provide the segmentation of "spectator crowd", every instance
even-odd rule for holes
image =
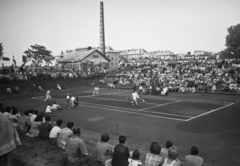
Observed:
[[[1,102],[0,107],[0,148],[0,165],[3,166],[7,165],[11,151],[21,144],[18,134],[18,132],[22,132],[33,139],[36,138],[48,140],[54,145],[63,151],[62,162],[64,166],[127,166],[138,166],[142,165],[149,166],[179,166],[184,164],[179,159],[179,149],[174,145],[172,141],[166,141],[164,148],[156,141],[150,142],[149,152],[144,156],[144,160],[140,159],[141,152],[136,149],[129,149],[126,144],[127,139],[125,135],[120,135],[118,139],[119,144],[113,145],[109,143],[110,135],[106,132],[102,133],[99,142],[96,143],[95,148],[96,154],[94,155],[89,153],[87,146],[81,138],[81,129],[77,127],[74,127],[74,122],[67,122],[66,127],[62,127],[63,121],[65,120],[59,119],[55,122],[51,122],[51,116],[47,113],[32,109],[24,111],[23,116],[19,113],[17,108],[6,106],[5,108]],[[197,146],[192,146],[190,150],[190,154],[185,157],[185,166],[202,166],[204,162],[202,157],[198,156],[199,150]]]

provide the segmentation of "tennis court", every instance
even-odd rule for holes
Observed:
[[[136,114],[144,116],[150,116],[156,118],[163,118],[172,120],[183,121],[189,121],[197,118],[211,113],[230,106],[235,103],[219,101],[204,100],[177,98],[165,96],[154,96],[140,95],[140,97],[144,99],[146,103],[140,102],[138,106],[132,106],[129,100],[128,101],[128,97],[132,91],[126,90],[116,90],[101,89],[99,96],[95,97],[92,96],[92,91],[85,91],[70,93],[79,98],[79,104],[85,106],[95,109],[104,110],[114,111],[131,114]],[[66,95],[69,93],[59,93],[61,92],[50,95],[52,96],[52,101],[57,101],[55,102],[66,104]],[[35,97],[32,97],[32,99],[40,100],[44,100],[46,96],[39,96]]]

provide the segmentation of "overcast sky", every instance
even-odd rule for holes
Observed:
[[[240,23],[240,0],[104,0],[105,30],[105,36],[106,46],[110,46],[117,50],[140,48],[144,48],[148,51],[169,50],[175,53],[184,53],[195,50],[203,50],[216,52],[225,48],[225,38],[227,34],[227,28],[231,26]],[[58,55],[62,51],[71,50],[77,47],[90,46],[98,48],[99,44],[100,0],[0,0],[0,44],[2,41],[4,48],[4,56],[11,58],[14,54],[18,64],[21,63],[23,52],[35,44],[42,45],[53,52],[53,55]]]

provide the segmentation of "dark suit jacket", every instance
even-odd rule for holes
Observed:
[[[38,138],[39,136],[39,138],[48,139],[50,134],[50,132],[52,128],[52,124],[48,122],[45,122],[40,125],[39,134]]]
[[[123,144],[119,144],[115,146],[112,160],[112,166],[128,166],[129,162],[128,164],[128,160],[129,156],[130,156],[128,147],[124,146]]]

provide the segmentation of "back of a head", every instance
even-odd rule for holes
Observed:
[[[51,119],[51,117],[50,116],[46,116],[45,119],[48,123]]]
[[[168,157],[173,160],[177,159],[178,155],[178,148],[175,146],[173,146],[169,148],[168,151]]]
[[[29,111],[27,109],[25,112],[24,110],[24,115],[28,116],[29,115]]]
[[[15,108],[13,108],[12,113],[12,115],[16,115],[18,112],[19,111]]]
[[[72,128],[74,125],[74,123],[72,122],[68,122],[67,125],[68,128],[71,129],[72,129]]]
[[[58,119],[56,123],[58,125],[56,126],[61,126],[63,122],[63,120],[62,119]]]
[[[193,155],[198,155],[199,151],[198,147],[196,146],[192,146],[191,149],[190,154]]]
[[[132,159],[137,160],[139,160],[140,156],[140,155],[139,151],[135,149],[132,154]]]
[[[159,143],[154,141],[154,142],[151,143],[150,148],[150,153],[157,155],[159,155],[161,151],[161,145],[160,147]]]
[[[80,128],[73,128],[73,134],[76,135],[80,135],[81,133],[81,132]]]
[[[38,110],[34,110],[34,114],[37,115],[38,115]]]
[[[173,142],[169,140],[167,140],[166,145],[166,147],[167,149],[173,146]]]
[[[119,135],[119,143],[120,143],[124,144],[126,141],[126,136],[121,135],[120,137]]]
[[[43,116],[41,115],[37,115],[35,119],[34,118],[34,122],[42,122],[43,118]]]
[[[110,138],[108,133],[106,132],[102,134],[101,137],[101,141],[104,142],[108,142]]]

